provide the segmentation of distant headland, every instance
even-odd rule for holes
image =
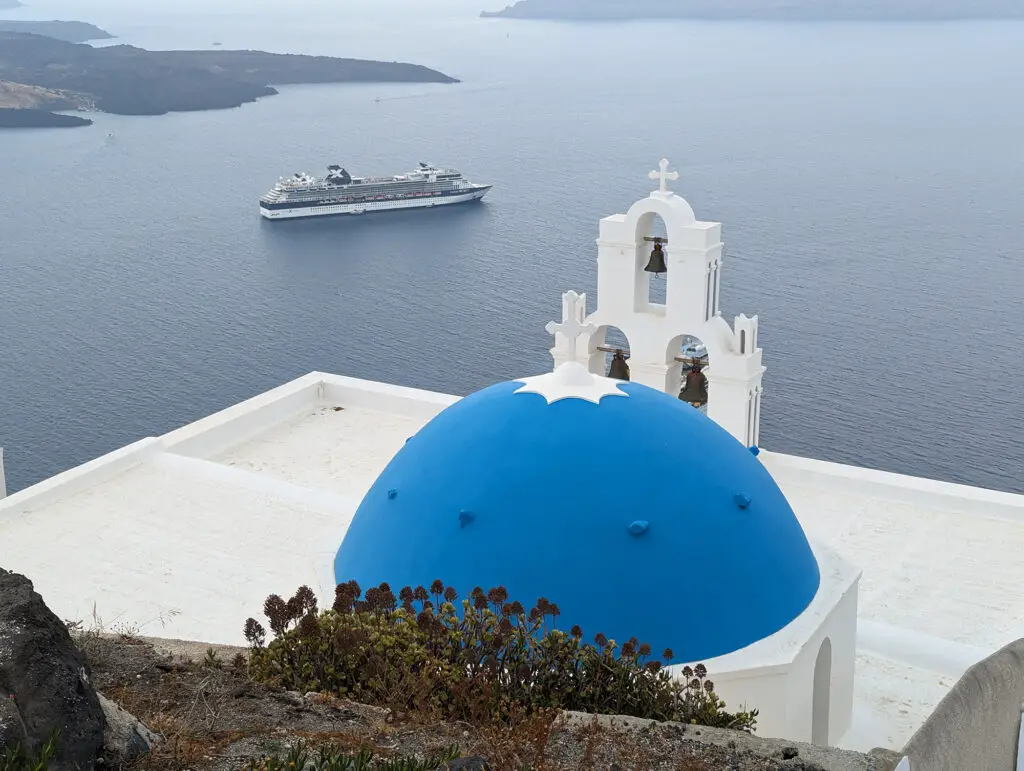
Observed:
[[[649,19],[804,21],[919,21],[971,19],[1024,19],[1024,4],[1019,0],[734,0],[727,2],[721,0],[519,0],[500,11],[482,11],[483,17],[577,21],[615,21]]]
[[[125,45],[96,48],[34,34],[0,31],[0,108],[16,109],[97,111],[128,115],[158,115],[172,112],[230,108],[278,93],[273,85],[317,83],[455,83],[459,80],[420,65],[315,56],[278,54],[255,51],[150,51]]]
[[[46,36],[60,40],[75,43],[85,42],[93,40],[105,40],[114,38],[111,34],[91,24],[78,21],[41,21],[19,20],[0,20],[0,32],[26,33]]]
[[[47,128],[74,127],[91,125],[94,121],[76,116],[53,113],[46,110],[30,109],[0,108],[0,128]]]

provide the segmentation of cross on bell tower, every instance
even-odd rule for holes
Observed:
[[[757,317],[737,316],[735,330],[722,318],[719,302],[723,246],[720,223],[699,221],[687,201],[668,188],[668,182],[679,180],[679,172],[671,171],[665,158],[647,176],[660,186],[625,212],[600,220],[598,250],[597,308],[585,317],[586,296],[571,292],[563,296],[563,322],[546,327],[557,338],[552,353],[556,367],[566,361],[581,360],[593,374],[605,375],[608,328],[616,327],[627,340],[630,379],[678,397],[683,389],[683,343],[693,336],[706,346],[707,414],[747,446],[757,445],[763,368],[757,341]],[[650,294],[652,272],[666,274],[665,303],[652,302]],[[653,237],[653,226],[660,218],[667,236]],[[658,255],[652,258],[651,242]]]
[[[660,185],[658,193],[662,195],[674,195],[667,188],[667,181],[675,181],[679,179],[679,173],[675,171],[671,172],[667,171],[669,164],[668,159],[662,159],[659,164],[659,170],[649,172],[649,178],[653,180],[658,180]]]

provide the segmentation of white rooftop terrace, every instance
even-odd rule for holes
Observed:
[[[94,612],[108,628],[121,624],[151,635],[238,645],[245,618],[260,615],[267,594],[286,594],[307,583],[328,605],[333,595],[333,558],[360,500],[393,455],[425,423],[459,397],[321,373],[311,374],[161,437],[145,439],[0,500],[0,566],[26,574],[60,617],[89,623]],[[1024,539],[1024,497],[772,453],[759,455],[784,491],[809,537],[832,546],[861,570],[855,723],[842,746],[864,750],[874,746],[901,747],[968,666],[1024,633],[1024,562],[1018,558]]]

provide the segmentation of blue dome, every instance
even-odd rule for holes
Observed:
[[[621,643],[634,636],[657,653],[671,647],[676,662],[704,660],[743,648],[780,630],[805,610],[817,591],[820,571],[804,534],[783,494],[758,459],[726,431],[684,402],[648,387],[584,375],[608,395],[591,400],[525,391],[524,383],[557,379],[559,374],[494,385],[457,402],[435,417],[397,453],[361,502],[335,560],[336,581],[356,580],[364,590],[385,581],[395,589],[442,581],[466,598],[474,587],[504,587],[528,609],[541,596],[560,606],[559,629],[581,625],[588,640],[599,632]]]

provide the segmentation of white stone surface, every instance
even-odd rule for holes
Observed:
[[[95,613],[109,629],[121,625],[159,636],[238,642],[244,618],[258,613],[268,593],[292,592],[304,583],[326,598],[332,588],[330,543],[340,538],[359,500],[342,500],[333,508],[315,506],[244,485],[224,475],[208,477],[156,458],[144,462],[104,482],[73,493],[38,511],[30,505],[3,512],[0,525],[4,567],[28,575],[53,611],[64,619],[91,622]]]
[[[1024,637],[1024,598],[1018,590],[1024,577],[1024,562],[1019,558],[1024,540],[1024,496],[1002,493],[762,452],[761,458],[785,493],[809,537],[832,545],[862,569],[860,618],[991,652],[1013,640]]]
[[[926,669],[902,663],[860,650],[857,655],[853,718],[851,728],[840,743],[846,748],[866,752],[875,747],[901,749],[913,733],[952,687],[958,678],[935,673]]]
[[[337,411],[332,406],[317,406],[247,442],[212,456],[211,460],[236,468],[267,475],[286,482],[360,496],[370,487],[383,468],[381,459],[390,459],[421,426],[423,422],[404,415],[395,415],[375,410],[348,408]]]

